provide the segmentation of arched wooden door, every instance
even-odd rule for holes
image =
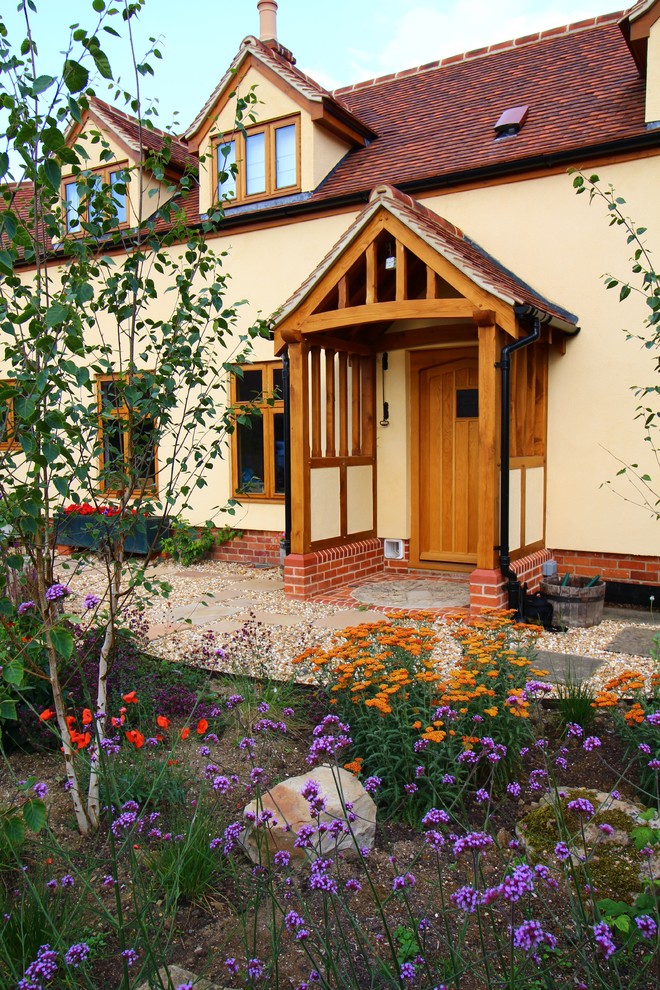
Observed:
[[[414,352],[411,356],[412,388],[412,493],[411,562],[429,566],[445,564],[474,565],[477,559],[479,480],[478,360],[475,351],[464,350]]]

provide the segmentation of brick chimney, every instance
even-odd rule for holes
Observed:
[[[262,42],[277,41],[277,13],[278,5],[276,0],[258,0],[257,6],[259,13],[259,38]]]
[[[274,0],[258,0],[257,6],[259,13],[260,24],[259,27],[259,40],[269,48],[291,64],[295,65],[296,60],[291,51],[279,43],[277,39],[277,13],[278,3]]]

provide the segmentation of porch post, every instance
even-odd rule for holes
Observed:
[[[496,363],[499,359],[499,349],[498,330],[495,324],[495,314],[491,311],[476,310],[474,316],[478,329],[479,437],[479,508],[477,554],[477,569],[491,570],[498,567],[497,547],[499,543],[499,466],[498,461],[500,426],[500,377],[497,372]]]
[[[309,400],[308,347],[305,342],[288,342],[289,362],[289,387],[291,482],[290,496],[291,510],[291,554],[302,554],[310,551],[310,491]]]

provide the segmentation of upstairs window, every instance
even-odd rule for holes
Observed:
[[[247,130],[228,139],[218,138],[215,147],[216,190],[219,200],[227,199],[239,202],[267,198],[298,190],[300,186],[299,135],[299,117],[270,122]]]
[[[117,224],[122,226],[127,223],[128,215],[127,190],[128,174],[126,170],[116,164],[108,166],[65,179],[63,186],[63,200],[67,233],[75,233],[81,230],[81,223],[103,219],[100,204],[96,198],[103,190],[112,197]]]
[[[14,399],[14,390],[15,382],[12,380],[0,380],[0,451],[5,451],[10,450],[18,446],[15,434]]]
[[[240,499],[281,500],[284,496],[285,485],[284,464],[284,409],[282,385],[282,365],[278,362],[243,365],[240,371],[232,375],[231,399],[235,410],[235,431],[232,435],[233,493]]]

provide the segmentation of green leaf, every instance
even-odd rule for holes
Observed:
[[[92,6],[94,10],[99,13],[103,12],[105,9],[105,5],[104,0],[93,0]]]
[[[50,328],[62,324],[66,319],[68,315],[68,308],[63,306],[59,303],[55,302],[51,306],[46,313],[44,322],[46,327]]]
[[[54,649],[59,655],[68,660],[72,655],[74,644],[74,639],[72,635],[68,630],[55,627],[50,631],[51,641]]]
[[[9,155],[5,152],[0,152],[0,178],[2,178],[7,172],[9,168]]]
[[[13,271],[13,256],[7,251],[0,251],[0,271],[6,275],[11,275]]]
[[[32,93],[36,96],[46,91],[55,82],[55,78],[47,75],[42,75],[37,77],[32,87]]]
[[[625,933],[627,933],[630,929],[630,918],[626,915],[621,915],[613,919],[613,923],[616,928]]]
[[[21,846],[25,839],[25,827],[23,821],[17,815],[13,815],[1,824],[0,833],[7,844],[16,848]]]
[[[24,671],[23,665],[15,661],[4,667],[2,672],[3,680],[7,683],[19,687],[23,681]]]
[[[8,699],[0,700],[0,721],[5,720],[17,720],[16,702]]]
[[[103,78],[112,79],[113,75],[109,60],[103,51],[97,48],[92,48],[91,53],[96,67]]]
[[[44,173],[48,184],[55,193],[59,191],[61,180],[61,169],[59,164],[54,158],[47,158],[43,165]]]
[[[47,817],[46,807],[43,801],[37,798],[33,798],[24,805],[22,810],[24,822],[31,831],[37,833],[44,827]]]
[[[63,80],[66,87],[72,94],[80,91],[85,88],[88,82],[89,74],[86,68],[77,61],[70,59],[66,59],[64,64],[63,73]]]

